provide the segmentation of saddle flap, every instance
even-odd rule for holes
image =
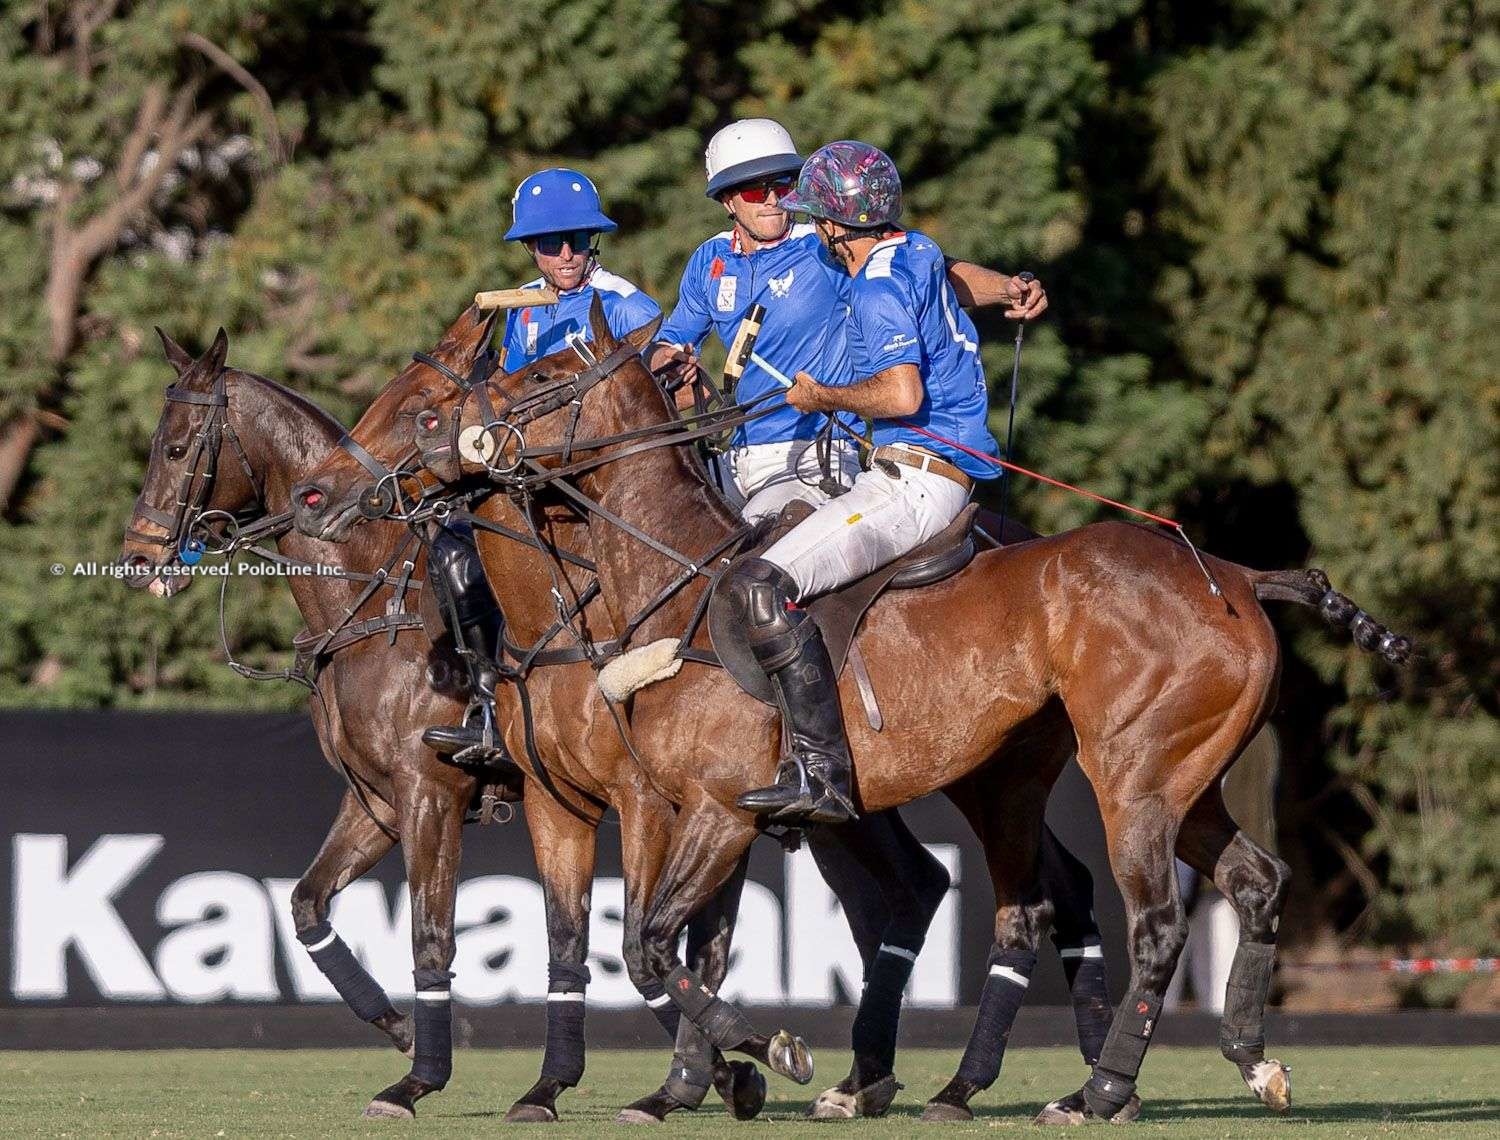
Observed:
[[[903,557],[850,584],[814,600],[807,611],[819,625],[836,675],[842,672],[853,638],[866,611],[878,596],[900,578],[907,587],[933,583],[961,570],[975,556],[972,529],[977,507],[971,504],[944,530]],[[764,539],[738,558],[716,577],[706,619],[713,647],[724,667],[746,693],[768,705],[776,706],[772,686],[751,652],[743,630],[732,617],[718,590],[732,566],[743,558],[755,557],[811,511],[804,503],[790,505]]]
[[[809,607],[809,612],[820,625],[836,676],[842,672],[850,645],[865,613],[877,598],[900,577],[912,573],[911,586],[931,584],[955,573],[971,562],[974,551],[971,531],[977,506],[970,504],[943,531],[899,559],[865,577],[816,599]]]

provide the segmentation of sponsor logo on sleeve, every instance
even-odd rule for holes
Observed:
[[[914,336],[898,333],[880,347],[882,352],[892,352],[916,344],[917,340]]]

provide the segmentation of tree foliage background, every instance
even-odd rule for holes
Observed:
[[[1495,953],[1500,891],[1500,596],[1500,222],[1495,201],[1500,115],[1500,29],[1488,0],[955,0],[942,1],[510,0],[16,0],[0,14],[0,702],[36,706],[291,706],[298,693],[243,683],[219,664],[214,590],[191,590],[167,605],[102,578],[52,577],[51,563],[115,557],[169,374],[150,330],[159,324],[194,349],[227,326],[233,364],[288,382],[349,419],[415,348],[429,345],[477,288],[517,284],[529,267],[524,250],[500,241],[514,184],[538,166],[566,160],[593,175],[622,231],[606,243],[606,262],[669,304],[687,254],[723,217],[702,194],[701,145],[715,127],[742,114],[780,117],[806,150],[834,137],[864,137],[892,153],[908,184],[908,221],[934,234],[951,254],[1043,276],[1054,308],[1027,339],[1018,440],[1023,462],[1186,521],[1210,549],[1256,566],[1320,564],[1343,590],[1423,647],[1416,665],[1396,675],[1299,614],[1277,615],[1291,649],[1278,718],[1283,730],[1282,828],[1314,928],[1351,940]],[[279,660],[300,621],[276,583],[239,581],[230,596],[234,650],[255,664]],[[1015,487],[1015,502],[1035,525],[1053,530],[1098,516],[1090,503],[1035,486]],[[1009,364],[1009,326],[981,317],[998,418]]]

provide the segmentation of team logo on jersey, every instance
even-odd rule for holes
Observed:
[[[716,305],[719,312],[732,312],[735,307],[737,288],[737,276],[724,276],[719,279],[717,292]]]
[[[538,322],[528,320],[525,325],[525,352],[529,355],[534,354],[537,350],[540,327]]]
[[[786,274],[779,278],[775,277],[769,278],[769,288],[774,298],[785,298],[789,293],[794,279],[795,269],[790,267]]]

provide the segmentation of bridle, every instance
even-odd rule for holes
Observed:
[[[223,441],[228,439],[255,495],[257,505],[263,507],[263,490],[229,419],[225,369],[221,366],[208,393],[191,391],[176,383],[167,387],[165,397],[168,402],[207,406],[209,410],[192,443],[189,461],[178,486],[175,506],[169,511],[138,503],[134,512],[167,530],[166,536],[147,534],[131,527],[126,529],[125,536],[130,539],[169,550],[178,558],[205,514],[212,495]],[[151,578],[143,577],[139,583],[131,579],[131,585],[144,586]]]

